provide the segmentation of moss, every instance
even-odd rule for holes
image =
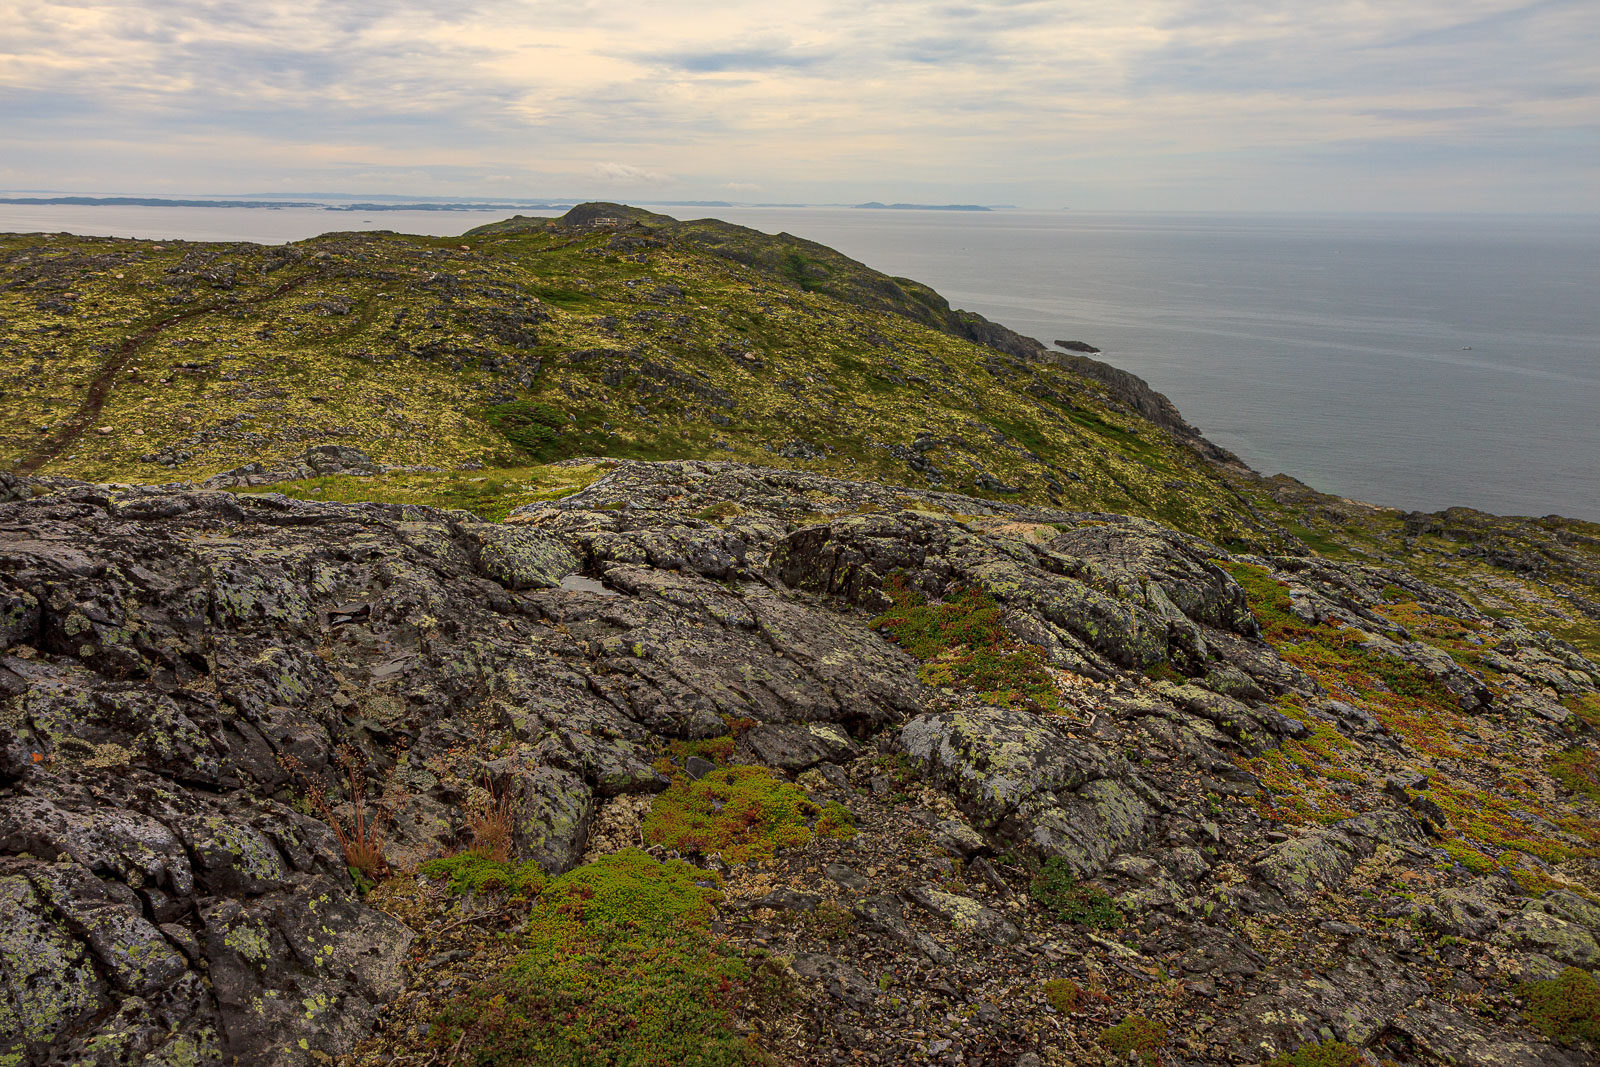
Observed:
[[[1580,1038],[1600,1044],[1600,985],[1592,975],[1576,967],[1566,969],[1557,978],[1525,984],[1520,991],[1526,1003],[1525,1014],[1529,1022],[1537,1029],[1553,1038]]]
[[[469,851],[454,856],[430,860],[420,866],[419,873],[430,878],[448,880],[450,891],[458,895],[481,895],[491,893],[503,893],[514,899],[527,898],[537,894],[545,885],[546,877],[542,868],[536,861],[500,862]]]
[[[1365,1062],[1356,1048],[1346,1043],[1338,1041],[1304,1044],[1291,1053],[1283,1053],[1266,1062],[1265,1067],[1364,1067]]]
[[[767,1062],[753,1040],[739,1028],[737,1014],[741,1006],[770,1004],[785,992],[778,968],[765,961],[742,959],[712,937],[707,927],[720,894],[711,875],[679,861],[659,862],[639,850],[625,850],[556,878],[542,891],[529,919],[524,951],[502,972],[486,980],[437,1014],[427,1040],[431,1049],[455,1062],[487,1067],[537,1063],[578,1067],[649,1067],[676,1063],[731,1067]]]
[[[1456,862],[1477,874],[1486,874],[1498,869],[1494,859],[1461,840],[1445,840],[1440,845],[1451,857]]]
[[[1147,1017],[1136,1014],[1129,1014],[1119,1023],[1102,1031],[1099,1037],[1099,1043],[1124,1060],[1135,1057],[1148,1067],[1155,1067],[1161,1063],[1161,1049],[1167,1044],[1167,1032],[1165,1026]]]
[[[775,778],[765,767],[735,766],[719,769],[695,781],[678,780],[656,798],[642,825],[644,840],[686,853],[721,855],[726,862],[737,863],[771,858],[778,849],[804,844],[811,837],[810,820],[820,812],[800,788]]]
[[[1589,747],[1575,746],[1553,756],[1548,765],[1549,773],[1567,790],[1600,802],[1600,753]]]
[[[985,701],[1002,706],[1029,706],[1045,710],[1060,711],[1059,695],[1045,665],[1043,650],[1016,640],[1003,628],[1001,607],[987,591],[974,588],[956,589],[944,601],[930,603],[924,595],[908,588],[903,576],[895,575],[884,586],[894,606],[870,624],[924,663],[918,675],[926,685],[973,688]]]
[[[855,931],[855,915],[848,909],[826,899],[804,917],[804,926],[812,935],[827,941],[836,941],[848,936]]]
[[[1097,929],[1114,929],[1123,925],[1125,917],[1103,890],[1079,881],[1070,865],[1060,857],[1052,857],[1044,862],[1030,884],[1030,895],[1061,921],[1076,923]]]
[[[824,807],[813,828],[816,835],[844,840],[854,838],[857,834],[856,817],[848,808],[836,801],[830,801]]]
[[[1048,1003],[1056,1010],[1064,1014],[1072,1014],[1080,1008],[1084,999],[1084,993],[1081,987],[1072,979],[1062,978],[1046,981],[1041,988]]]
[[[718,764],[724,764],[733,757],[736,746],[736,739],[731,733],[720,737],[689,740],[674,739],[668,743],[668,750],[674,760],[681,763],[692,757],[699,757]]]

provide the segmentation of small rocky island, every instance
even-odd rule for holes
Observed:
[[[516,220],[453,240],[352,233],[276,248],[16,235],[0,238],[0,437],[10,462],[0,493],[0,1064],[705,1064],[1584,1065],[1600,1048],[1600,530],[1587,523],[1375,508],[1257,474],[1204,439],[1143,381],[1081,355],[1062,355],[816,244],[588,204],[559,220]]]

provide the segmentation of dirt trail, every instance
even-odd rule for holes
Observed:
[[[88,387],[87,393],[74,414],[51,434],[50,438],[28,453],[13,469],[18,474],[31,474],[72,445],[99,416],[118,376],[137,351],[165,330],[183,321],[232,307],[261,303],[285,294],[313,280],[323,277],[322,273],[312,273],[288,280],[269,292],[246,299],[220,302],[186,310],[157,321],[124,341],[99,369]]]

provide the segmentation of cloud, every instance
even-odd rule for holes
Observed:
[[[0,57],[0,157],[35,187],[216,190],[293,187],[407,193],[528,190],[529,195],[572,196],[592,182],[711,197],[731,173],[775,199],[853,201],[872,199],[1205,208],[1226,188],[1244,204],[1294,192],[1298,206],[1317,209],[1352,202],[1351,174],[1370,173],[1372,188],[1397,189],[1392,208],[1489,206],[1600,209],[1595,126],[1600,94],[1592,42],[1600,36],[1600,7],[1591,0],[1325,0],[1080,0],[822,0],[814,5],[748,0],[569,0],[559,5],[480,0],[10,0]],[[1519,173],[1515,159],[1549,159],[1546,174]]]
[[[693,73],[756,72],[776,70],[795,70],[815,67],[826,59],[821,53],[806,54],[783,47],[764,48],[753,47],[722,50],[695,50],[661,53],[648,53],[638,56],[643,61]]]
[[[669,175],[647,168],[612,162],[603,162],[594,164],[593,175],[597,180],[613,184],[628,185],[663,185],[671,183],[672,179]]]
[[[737,192],[752,192],[759,191],[763,188],[759,183],[744,181],[723,182],[719,187],[726,190]]]

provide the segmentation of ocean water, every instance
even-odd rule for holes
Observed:
[[[971,213],[803,208],[729,208],[698,211],[667,209],[680,217],[710,214],[769,232],[785,231],[827,244],[878,269],[931,284],[953,302],[1035,337],[1086,341],[1104,349],[1101,358],[1139,374],[1172,398],[1193,424],[1265,473],[1285,472],[1325,491],[1410,509],[1464,505],[1507,514],[1560,514],[1600,521],[1600,218],[1173,215],[1003,211]],[[332,229],[382,229],[449,235],[500,217],[496,212],[324,212],[308,209],[0,207],[0,231],[45,230],[189,239],[291,241]]]

